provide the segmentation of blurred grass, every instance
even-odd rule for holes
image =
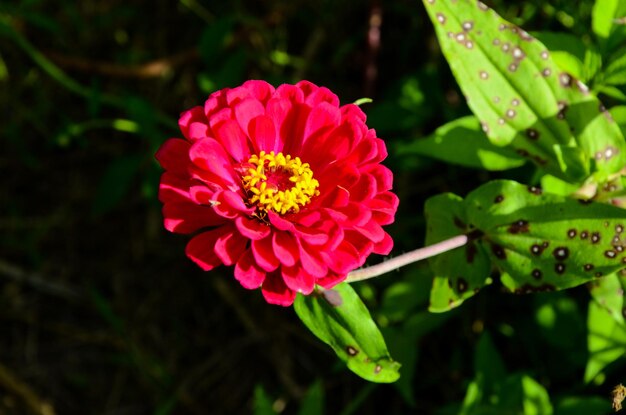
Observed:
[[[566,391],[594,392],[576,376],[563,377],[554,363],[547,365],[542,350],[558,361],[563,346],[536,336],[536,323],[530,317],[538,305],[523,297],[502,296],[494,289],[487,290],[443,322],[419,314],[425,327],[440,326],[411,335],[399,351],[417,362],[403,369],[415,379],[398,390],[389,385],[369,385],[349,373],[301,326],[291,310],[266,305],[258,293],[241,289],[227,268],[204,274],[184,257],[185,238],[167,233],[162,227],[156,192],[160,171],[152,155],[165,138],[177,135],[175,120],[182,110],[201,104],[209,92],[256,77],[276,84],[306,79],[332,88],[345,104],[367,96],[374,101],[362,107],[388,147],[432,132],[438,125],[469,113],[436,45],[432,29],[419,1],[315,1],[301,0],[205,2],[190,0],[123,1],[13,0],[0,4],[0,172],[0,346],[0,363],[16,382],[0,381],[0,413],[115,414],[214,414],[251,413],[256,409],[298,414],[312,384],[324,399],[325,413],[435,414],[463,399],[468,382],[473,378],[472,351],[481,332],[492,331],[501,354],[517,371],[525,367],[551,386],[557,395]],[[402,158],[392,153],[386,164],[395,172],[395,188],[402,201],[396,223],[390,229],[398,253],[423,244],[423,200],[444,190],[463,194],[496,175],[418,158]],[[531,29],[568,30],[584,37],[593,2],[491,2],[506,17]],[[397,323],[425,308],[426,295],[391,308],[384,293],[395,282],[429,277],[423,266],[416,266],[357,287],[381,323],[396,334],[415,326]],[[378,51],[366,40],[370,16],[382,9],[381,43]],[[583,314],[586,294],[582,288],[570,294]],[[567,361],[568,373],[581,374],[585,363]],[[37,410],[32,402],[44,402],[50,406]],[[584,349],[585,339],[576,332],[578,345]],[[364,69],[374,65],[376,77]],[[524,170],[511,173],[526,178]],[[411,289],[424,290],[422,283]]]

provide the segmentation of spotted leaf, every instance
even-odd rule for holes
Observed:
[[[485,251],[478,246],[476,239],[470,239],[467,245],[444,254],[431,258],[430,265],[435,275],[430,295],[429,310],[433,312],[443,312],[459,305],[466,299],[472,296],[489,283],[490,265],[489,259]],[[427,223],[426,245],[430,245],[463,233],[468,233],[468,221],[463,200],[458,196],[448,193],[435,196],[427,200],[425,207],[425,215]]]
[[[387,383],[396,381],[399,377],[399,371],[400,364],[391,359],[382,335],[370,315],[367,309],[350,285],[344,283],[338,285],[331,290],[325,290],[309,296],[298,295],[294,303],[296,313],[306,326],[321,340],[330,346],[339,358],[347,364],[348,368],[361,377],[372,382]]]
[[[442,201],[444,196],[437,196],[427,201],[438,209],[433,222],[429,216],[427,243],[434,243],[450,237],[454,231],[467,234],[469,238],[468,245],[440,256],[433,265],[436,275],[433,292],[438,293],[444,281],[448,280],[448,286],[453,288],[460,274],[468,281],[476,281],[476,286],[469,285],[470,289],[480,288],[480,281],[488,282],[486,273],[491,270],[500,275],[501,284],[511,292],[522,293],[563,289],[579,285],[610,274],[626,267],[626,211],[611,205],[582,201],[553,194],[544,193],[538,188],[530,187],[511,181],[500,180],[485,184],[469,194],[465,200],[452,195],[445,195],[451,202],[448,207]],[[471,248],[475,259],[486,257],[486,264],[478,267],[463,257],[463,252]],[[450,306],[457,305],[464,297],[452,292],[452,288],[447,293]]]
[[[505,20],[479,1],[469,0],[446,1],[440,0],[423,0],[434,26],[443,52],[467,100],[470,108],[481,122],[490,140],[497,145],[508,145],[522,156],[530,160],[548,173],[572,182],[581,182],[594,172],[600,172],[601,179],[621,169],[626,163],[626,148],[621,132],[606,110],[585,85],[570,74],[559,69],[543,44],[518,27]]]

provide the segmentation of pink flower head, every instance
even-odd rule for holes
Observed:
[[[167,140],[155,155],[165,171],[161,179],[159,197],[163,203],[164,225],[169,231],[193,235],[186,248],[186,255],[206,271],[221,265],[234,265],[234,277],[247,289],[260,288],[268,303],[286,306],[293,304],[296,293],[310,294],[316,285],[329,288],[345,279],[349,272],[361,266],[370,253],[389,254],[393,241],[380,225],[392,224],[399,200],[390,190],[392,186],[392,172],[380,164],[387,154],[385,145],[365,123],[366,115],[354,104],[339,106],[339,99],[329,90],[306,81],[276,88],[263,81],[248,81],[239,87],[221,90],[210,95],[204,106],[197,106],[183,113],[178,123],[185,139],[174,138]]]

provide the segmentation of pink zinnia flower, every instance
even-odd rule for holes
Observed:
[[[387,156],[385,145],[365,123],[365,114],[354,104],[339,106],[339,99],[329,90],[306,81],[275,88],[263,81],[248,81],[238,88],[220,90],[210,95],[204,106],[195,107],[183,113],[178,123],[185,139],[173,138],[166,141],[155,156],[166,171],[162,174],[159,197],[162,202],[165,228],[173,232],[193,235],[186,248],[186,254],[203,269],[208,271],[220,265],[235,265],[234,276],[247,289],[260,288],[268,303],[286,306],[293,304],[296,293],[310,294],[316,285],[329,288],[345,279],[349,272],[363,265],[370,253],[389,254],[393,239],[380,227],[393,222],[399,199],[390,191],[392,184],[392,172],[379,163]]]

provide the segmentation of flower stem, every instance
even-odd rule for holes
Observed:
[[[376,277],[388,272],[399,268],[405,265],[425,259],[462,246],[466,244],[468,240],[467,235],[459,235],[443,241],[429,246],[417,249],[385,261],[379,264],[356,270],[348,274],[345,282],[350,283]]]

